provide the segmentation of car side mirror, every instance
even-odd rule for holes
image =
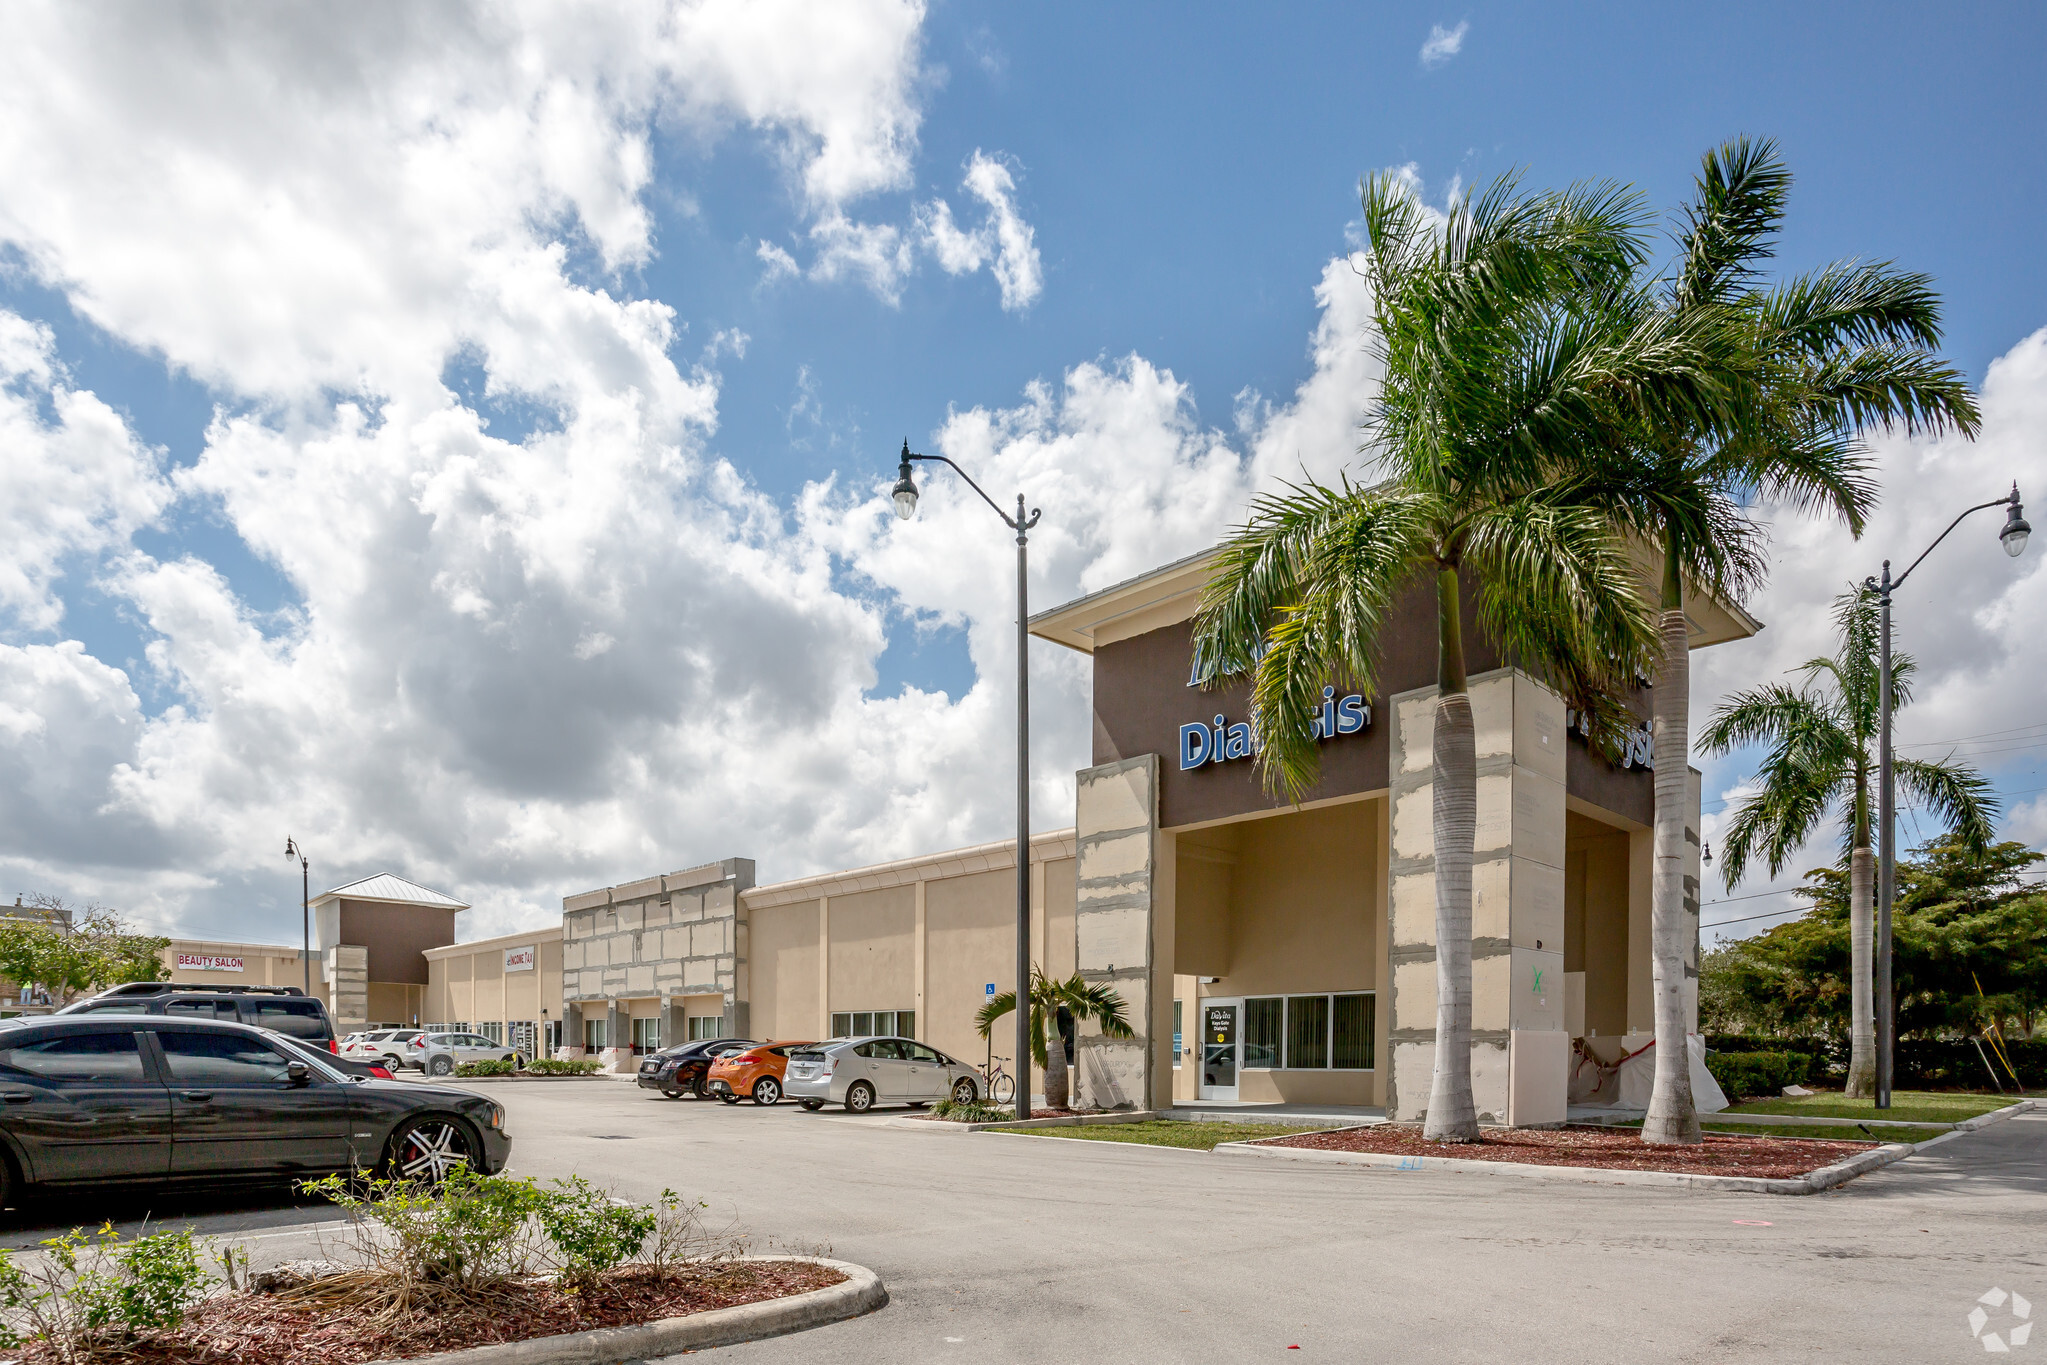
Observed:
[[[311,1075],[310,1067],[305,1062],[298,1060],[292,1060],[287,1062],[286,1077],[289,1083],[295,1086],[303,1086],[309,1082]]]

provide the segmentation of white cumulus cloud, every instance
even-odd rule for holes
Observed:
[[[1442,65],[1460,53],[1469,28],[1469,21],[1461,21],[1453,28],[1446,28],[1439,24],[1433,25],[1419,52],[1420,63],[1425,68],[1433,69]]]

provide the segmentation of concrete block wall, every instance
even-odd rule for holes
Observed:
[[[337,1037],[363,1029],[368,1023],[368,951],[365,946],[340,944],[327,949],[322,966],[322,978],[327,983],[331,1018]]]
[[[1171,911],[1170,887],[1162,885],[1161,836],[1158,829],[1158,755],[1148,754],[1080,771],[1076,779],[1077,854],[1075,928],[1077,969],[1085,979],[1109,985],[1121,995],[1136,1038],[1111,1040],[1089,1026],[1077,1038],[1074,1085],[1079,1104],[1107,1109],[1146,1108],[1170,1101],[1170,1070],[1164,1072],[1165,1095],[1155,1094],[1158,1069],[1153,1039],[1170,1037],[1172,926],[1158,922]],[[1168,961],[1158,962],[1157,946],[1166,944]],[[1162,1032],[1156,1017],[1161,1006],[1168,1014]],[[1163,990],[1153,991],[1154,980],[1165,982]]]
[[[1565,1028],[1564,937],[1565,785],[1564,706],[1556,695],[1516,670],[1501,670],[1472,679],[1470,686],[1476,733],[1478,808],[1473,871],[1472,1071],[1475,1100],[1482,1122],[1508,1121],[1513,1037],[1517,1031],[1560,1032]],[[1425,1117],[1435,1062],[1437,986],[1432,764],[1435,687],[1398,694],[1392,701],[1388,954],[1392,1001],[1386,1102],[1390,1117],[1409,1121]]]
[[[582,1019],[592,1018],[592,1007],[605,1010],[608,1046],[599,1055],[609,1068],[623,1070],[631,1067],[631,1019],[619,1002],[630,999],[660,999],[664,1043],[682,1037],[684,996],[718,996],[723,1000],[726,1032],[743,1030],[747,1013],[743,991],[745,934],[740,893],[754,885],[753,860],[736,858],[564,898],[563,992],[566,1021],[572,1007],[577,1018],[566,1044],[572,1055],[583,1055]]]

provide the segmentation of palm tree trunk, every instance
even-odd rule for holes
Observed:
[[[1666,545],[1661,624],[1663,660],[1653,692],[1654,806],[1652,924],[1653,995],[1656,1051],[1652,1093],[1642,1132],[1644,1142],[1655,1144],[1695,1144],[1703,1141],[1690,1079],[1689,1024],[1684,1006],[1685,956],[1690,927],[1685,908],[1686,822],[1688,802],[1689,634],[1682,603],[1682,580],[1674,544]]]
[[[1867,846],[1858,846],[1851,852],[1850,891],[1852,1036],[1850,1065],[1845,1090],[1847,1098],[1868,1098],[1874,1094],[1876,1066],[1873,1015],[1873,908],[1874,856]]]
[[[1047,1042],[1047,1060],[1045,1068],[1046,1103],[1049,1108],[1064,1109],[1069,1107],[1069,1092],[1070,1082],[1064,1040],[1059,1028],[1056,1009],[1047,1009],[1050,1032]]]
[[[1437,1026],[1432,1088],[1424,1125],[1424,1138],[1450,1142],[1477,1142],[1479,1134],[1471,1077],[1472,979],[1472,872],[1476,819],[1475,725],[1464,669],[1457,569],[1450,564],[1439,567],[1439,691],[1432,732],[1432,801],[1436,902]]]

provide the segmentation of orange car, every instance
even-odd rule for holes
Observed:
[[[814,1046],[814,1041],[775,1041],[760,1044],[716,1059],[708,1069],[707,1086],[711,1093],[728,1104],[734,1104],[749,1096],[758,1105],[773,1105],[782,1098],[788,1055],[792,1050]]]

